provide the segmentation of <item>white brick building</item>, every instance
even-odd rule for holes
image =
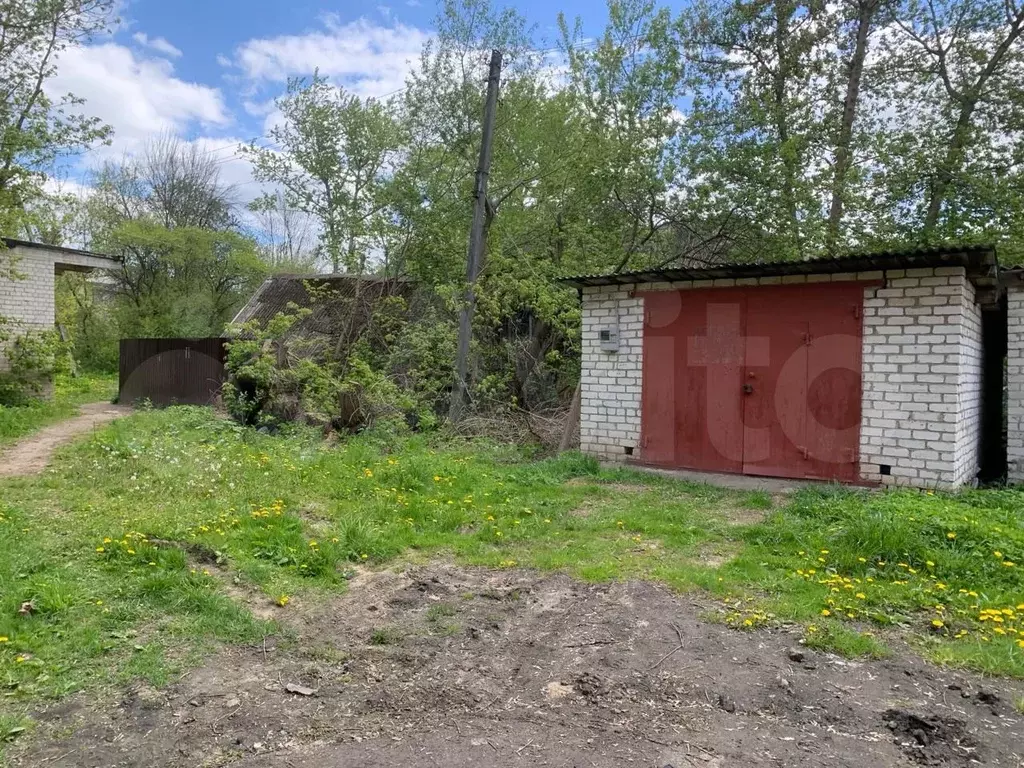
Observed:
[[[1011,482],[1024,484],[1024,270],[1016,270],[1007,277],[1007,310],[1008,324],[1007,347],[1007,443],[1008,477]]]
[[[581,292],[583,307],[581,398],[581,450],[605,459],[711,471],[953,489],[973,482],[979,470],[981,440],[1000,437],[981,434],[983,409],[1003,404],[983,404],[982,308],[998,300],[998,271],[993,248],[967,247],[757,265],[738,265],[569,279]],[[1024,283],[1010,293],[1010,423],[1010,452],[1020,479],[1024,466]]]
[[[13,334],[36,330],[52,329],[55,323],[55,277],[65,271],[84,271],[113,268],[117,263],[114,259],[87,251],[7,239],[5,248],[0,254],[0,317]],[[0,348],[0,371],[7,366],[6,360]],[[8,277],[9,265],[13,265],[14,279]]]

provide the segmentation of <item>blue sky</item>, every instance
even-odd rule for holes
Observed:
[[[67,189],[88,181],[90,169],[110,158],[138,152],[149,137],[169,132],[195,142],[222,160],[222,174],[247,199],[259,191],[245,162],[234,153],[238,143],[262,136],[273,115],[272,103],[290,76],[308,75],[317,67],[337,82],[364,96],[379,96],[401,88],[407,72],[430,34],[436,10],[433,0],[362,0],[346,4],[291,0],[122,0],[120,23],[111,36],[63,53],[51,93],[72,92],[86,100],[85,110],[115,128],[113,146],[99,148],[78,159],[67,171]],[[571,17],[582,16],[586,34],[597,34],[607,20],[605,3],[568,0],[556,6],[542,0],[525,0],[515,6],[536,28],[537,41],[549,46],[557,39],[556,20],[559,9]]]

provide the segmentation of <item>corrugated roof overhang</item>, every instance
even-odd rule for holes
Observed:
[[[882,271],[902,269],[950,267],[964,267],[968,276],[978,288],[993,289],[998,285],[999,273],[995,247],[991,245],[963,245],[897,250],[808,259],[797,261],[725,264],[712,266],[651,270],[611,274],[573,276],[561,278],[560,282],[579,288],[599,286],[696,280],[735,279],[779,276]]]

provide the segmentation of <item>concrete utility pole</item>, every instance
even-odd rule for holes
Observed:
[[[462,309],[460,313],[459,334],[456,368],[456,376],[450,404],[449,419],[454,422],[462,418],[468,399],[468,373],[472,323],[476,300],[475,283],[482,268],[486,241],[487,195],[487,184],[491,161],[493,135],[503,54],[497,50],[492,50],[491,55],[483,122],[481,147],[474,188],[474,207],[467,256],[467,288]]]

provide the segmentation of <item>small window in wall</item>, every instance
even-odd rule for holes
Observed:
[[[632,456],[635,449],[631,446],[629,446],[624,448],[624,452],[626,456]]]

